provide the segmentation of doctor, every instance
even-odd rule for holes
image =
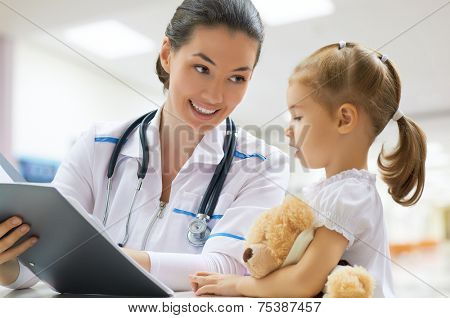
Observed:
[[[123,134],[133,122],[101,124],[94,127],[82,135],[62,164],[53,183],[67,198],[102,222],[108,234],[133,259],[175,291],[190,290],[188,275],[198,271],[207,271],[234,274],[245,274],[245,268],[242,258],[244,238],[255,218],[265,210],[281,203],[288,180],[288,160],[282,152],[236,127],[228,117],[242,100],[258,60],[263,39],[263,27],[257,11],[249,0],[185,0],[177,9],[167,28],[157,63],[157,74],[167,93],[167,98],[163,106],[147,116],[148,125],[142,123],[142,118],[136,121],[137,127],[127,136]],[[25,220],[15,217],[0,224],[0,284],[13,288],[26,288],[36,283],[37,279],[30,270],[17,261],[17,256],[35,244],[30,239],[17,246],[13,244],[30,229]]]

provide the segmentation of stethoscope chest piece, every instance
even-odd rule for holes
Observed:
[[[210,235],[211,231],[207,224],[208,216],[203,214],[199,214],[195,219],[190,222],[188,229],[187,237],[189,242],[192,246],[199,247],[203,246]]]

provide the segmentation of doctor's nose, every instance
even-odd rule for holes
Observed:
[[[213,81],[203,92],[202,96],[205,102],[207,102],[212,105],[219,105],[223,103],[224,99],[223,97],[224,93],[223,87],[223,83],[222,83],[218,81]]]

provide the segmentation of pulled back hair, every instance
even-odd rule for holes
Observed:
[[[185,44],[189,42],[191,36],[196,26],[210,26],[212,27],[222,25],[226,26],[233,31],[242,31],[251,38],[257,40],[259,43],[255,64],[258,62],[264,37],[264,28],[258,12],[250,0],[184,0],[182,4],[177,8],[175,13],[166,29],[165,35],[169,38],[172,50],[176,51]],[[160,81],[163,83],[165,90],[169,88],[169,75],[163,68],[159,56],[156,63],[156,72]]]
[[[347,42],[342,49],[339,44],[332,44],[319,49],[300,63],[295,69],[290,82],[298,81],[314,90],[313,98],[332,112],[345,103],[351,103],[368,115],[372,124],[370,137],[372,142],[380,134],[396,112],[399,107],[401,92],[400,78],[391,60],[381,61],[382,55],[378,52],[365,48],[358,44]],[[396,202],[404,206],[409,206],[417,203],[423,192],[425,179],[426,137],[421,128],[410,118],[403,116],[397,122],[399,133],[399,140],[397,145],[391,153],[386,153],[383,146],[377,161],[383,179],[388,185],[389,193]]]

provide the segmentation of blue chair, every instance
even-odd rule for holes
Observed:
[[[20,171],[22,175],[28,182],[43,183],[48,183],[52,182],[54,178],[60,163],[56,161],[39,158],[27,157],[19,157],[19,165]]]

